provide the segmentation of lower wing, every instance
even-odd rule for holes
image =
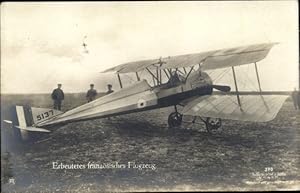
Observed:
[[[265,122],[270,121],[275,118],[280,109],[288,96],[286,93],[272,92],[265,92],[261,93],[257,92],[245,92],[237,93],[233,92],[233,93],[224,94],[218,93],[208,96],[204,96],[200,97],[188,102],[185,106],[183,110],[183,114],[187,115],[205,117],[209,117],[226,119],[244,121]],[[239,94],[240,104],[238,102],[236,93]]]

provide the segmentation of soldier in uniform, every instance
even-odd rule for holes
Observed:
[[[90,84],[90,88],[87,93],[86,97],[89,103],[90,102],[92,101],[95,100],[97,93],[97,92],[94,88],[94,84]]]
[[[62,89],[61,88],[62,84],[58,84],[58,88],[54,89],[51,95],[52,98],[54,102],[54,109],[61,110],[61,104],[63,99],[64,101],[64,93]]]
[[[171,74],[171,76],[168,81],[168,82],[161,85],[157,86],[158,87],[161,89],[166,89],[174,87],[180,85],[184,79],[184,77],[183,77],[176,72],[178,71],[173,71]]]
[[[179,85],[181,82],[179,74],[178,75],[177,71],[173,72],[172,73],[172,74],[168,82],[168,84],[171,86],[169,87],[173,87]]]
[[[298,110],[300,110],[300,90],[298,90],[298,97],[297,95],[298,99],[297,97]]]
[[[113,85],[109,84],[107,85],[108,89],[109,90],[105,93],[107,94],[109,94],[115,91],[113,89],[112,91],[112,86]]]
[[[299,91],[295,90],[297,89],[295,87],[294,90],[292,93],[292,97],[295,110],[298,110],[296,109],[300,110],[300,95]]]

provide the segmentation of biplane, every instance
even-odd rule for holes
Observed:
[[[106,73],[111,72],[116,73],[121,89],[92,101],[65,112],[52,109],[39,108],[23,106],[15,106],[15,119],[6,121],[11,123],[23,133],[29,132],[51,132],[46,127],[64,123],[109,117],[167,107],[174,106],[174,111],[169,115],[168,120],[169,128],[175,128],[181,126],[184,115],[194,117],[193,123],[198,116],[205,124],[207,131],[213,132],[220,128],[222,124],[221,120],[225,119],[242,121],[265,122],[269,121],[275,118],[281,107],[288,96],[273,92],[266,92],[262,91],[258,72],[257,63],[265,58],[271,49],[276,43],[264,43],[233,48],[209,51],[191,54],[163,57],[156,59],[145,60],[126,63],[106,70],[101,73]],[[235,69],[239,65],[253,65],[256,73],[257,83],[259,91],[249,91],[247,92],[239,91],[238,81],[236,77]],[[220,68],[231,68],[233,76],[235,91],[231,91],[231,87],[227,85],[222,85],[214,84],[211,78],[206,71]],[[122,80],[122,74],[132,73],[136,78],[136,82],[126,87],[123,87]],[[140,76],[142,71],[147,73],[153,80],[152,85]],[[178,110],[177,106],[182,106],[181,111]],[[164,82],[162,77],[167,80]]]

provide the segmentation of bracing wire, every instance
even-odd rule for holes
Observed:
[[[219,74],[220,75],[216,77],[213,81],[215,81],[215,82],[219,80],[225,76],[230,69],[228,68],[227,70],[226,68],[223,72]]]
[[[251,91],[253,88],[254,91],[258,91],[258,87],[256,86],[254,82],[249,76],[250,75],[248,75],[250,70],[249,69],[250,64],[249,66],[248,64],[247,72],[244,71],[245,77],[249,82],[248,81],[249,85],[248,87]]]

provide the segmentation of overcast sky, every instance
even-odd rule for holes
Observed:
[[[297,1],[239,2],[143,2],[61,3],[1,3],[1,93],[49,93],[55,88],[57,83],[62,83],[65,92],[79,92],[86,91],[91,83],[95,83],[97,90],[104,92],[106,83],[111,82],[115,83],[116,78],[110,74],[100,74],[101,70],[130,61],[206,51],[211,50],[257,43],[280,42],[280,44],[275,46],[264,60],[259,63],[259,67],[263,89],[270,90],[291,90],[298,85],[298,19]],[[87,44],[88,53],[84,52],[83,41]],[[114,80],[109,80],[110,76]],[[113,86],[117,89],[118,85]]]

